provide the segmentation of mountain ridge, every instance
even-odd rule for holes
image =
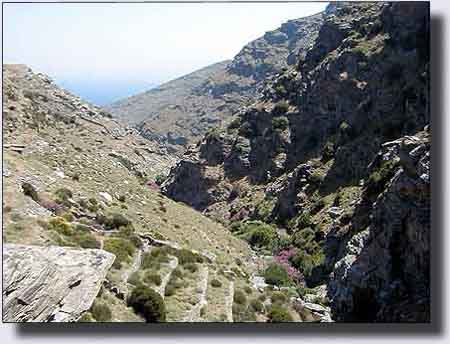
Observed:
[[[142,135],[166,143],[176,151],[181,152],[190,144],[195,142],[210,129],[220,125],[243,107],[248,105],[258,97],[265,81],[295,62],[295,55],[303,56],[306,50],[313,41],[322,20],[322,13],[288,21],[279,28],[266,33],[261,37],[246,44],[233,60],[220,62],[206,67],[182,77],[163,84],[157,88],[114,103],[105,108],[119,118],[128,118],[129,122],[134,123]]]

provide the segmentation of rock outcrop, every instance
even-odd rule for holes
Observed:
[[[329,285],[329,295],[333,302],[334,313],[340,321],[385,321],[389,322],[412,321],[430,321],[430,292],[429,288],[430,278],[430,213],[431,209],[430,182],[430,145],[429,136],[425,133],[421,136],[405,137],[392,142],[385,143],[379,157],[379,166],[372,166],[374,171],[385,162],[392,161],[396,162],[390,173],[393,177],[388,180],[368,212],[364,211],[369,219],[369,224],[365,229],[350,236],[346,245],[343,257],[335,264]],[[370,192],[371,185],[367,184],[361,203],[369,201],[364,196]]]
[[[7,322],[68,322],[75,321],[86,311],[90,308],[98,293],[104,279],[115,258],[113,254],[100,250],[93,249],[84,250],[53,246],[46,247],[10,244],[4,244],[3,249],[3,320]]]
[[[226,128],[208,133],[196,146],[189,149],[184,157],[171,172],[162,189],[166,194],[234,227],[247,220],[260,220],[276,226],[280,233],[287,233],[292,245],[306,254],[315,265],[307,269],[305,280],[309,286],[328,283],[334,320],[403,321],[429,321],[429,256],[430,208],[428,163],[430,146],[429,120],[429,6],[424,3],[372,3],[338,3],[330,5],[323,15],[323,21],[313,45],[303,54],[299,54],[296,65],[266,82],[261,98],[240,112]]]

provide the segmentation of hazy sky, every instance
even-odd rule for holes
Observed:
[[[98,104],[104,104],[144,90],[150,87],[183,75],[215,62],[233,58],[245,44],[280,26],[285,21],[313,14],[323,10],[327,3],[307,3],[299,3],[195,4],[47,4],[27,4],[13,3],[3,4],[4,63],[25,63],[37,71],[49,74],[57,83],[79,95]]]

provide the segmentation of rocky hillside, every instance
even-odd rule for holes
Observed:
[[[175,80],[171,81],[151,90],[117,102],[105,108],[117,117],[136,125],[143,136],[166,143],[176,151],[183,151],[186,145],[197,141],[210,129],[218,126],[224,121],[257,98],[264,83],[270,78],[281,72],[285,68],[296,63],[297,56],[304,56],[308,47],[314,40],[322,20],[322,14],[299,19],[292,20],[282,25],[279,29],[268,32],[262,37],[246,45],[232,61],[226,61],[212,65]]]
[[[101,321],[139,322],[172,321],[267,321],[274,317],[269,310],[278,295],[266,288],[260,273],[266,262],[255,254],[247,242],[232,235],[227,229],[187,206],[176,202],[162,195],[159,190],[158,179],[175,161],[161,145],[142,138],[133,130],[123,126],[104,112],[56,86],[47,76],[34,72],[22,65],[4,65],[3,124],[4,139],[3,162],[3,238],[5,253],[4,262],[3,315],[7,321]],[[306,306],[300,306],[285,297],[283,303],[290,319],[300,321],[316,314]],[[316,319],[328,319],[317,313]]]
[[[246,239],[259,254],[274,257],[275,264],[269,266],[265,273],[266,282],[281,288],[295,284],[303,302],[314,296],[317,302],[331,307],[333,320],[341,321],[430,321],[429,263],[430,241],[430,154],[431,138],[429,127],[429,4],[416,2],[378,3],[333,3],[327,9],[313,46],[303,54],[291,55],[291,66],[267,82],[262,92],[263,96],[239,113],[226,128],[210,131],[195,147],[191,147],[172,171],[163,186],[165,194],[177,201],[182,201],[226,225],[235,236]]]

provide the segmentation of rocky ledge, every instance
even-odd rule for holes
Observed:
[[[86,249],[82,250],[55,246],[45,247],[10,244],[4,244],[3,249],[3,321],[8,322],[72,322],[77,320],[83,312],[89,309],[98,293],[104,279],[115,258],[113,254],[97,249]]]

